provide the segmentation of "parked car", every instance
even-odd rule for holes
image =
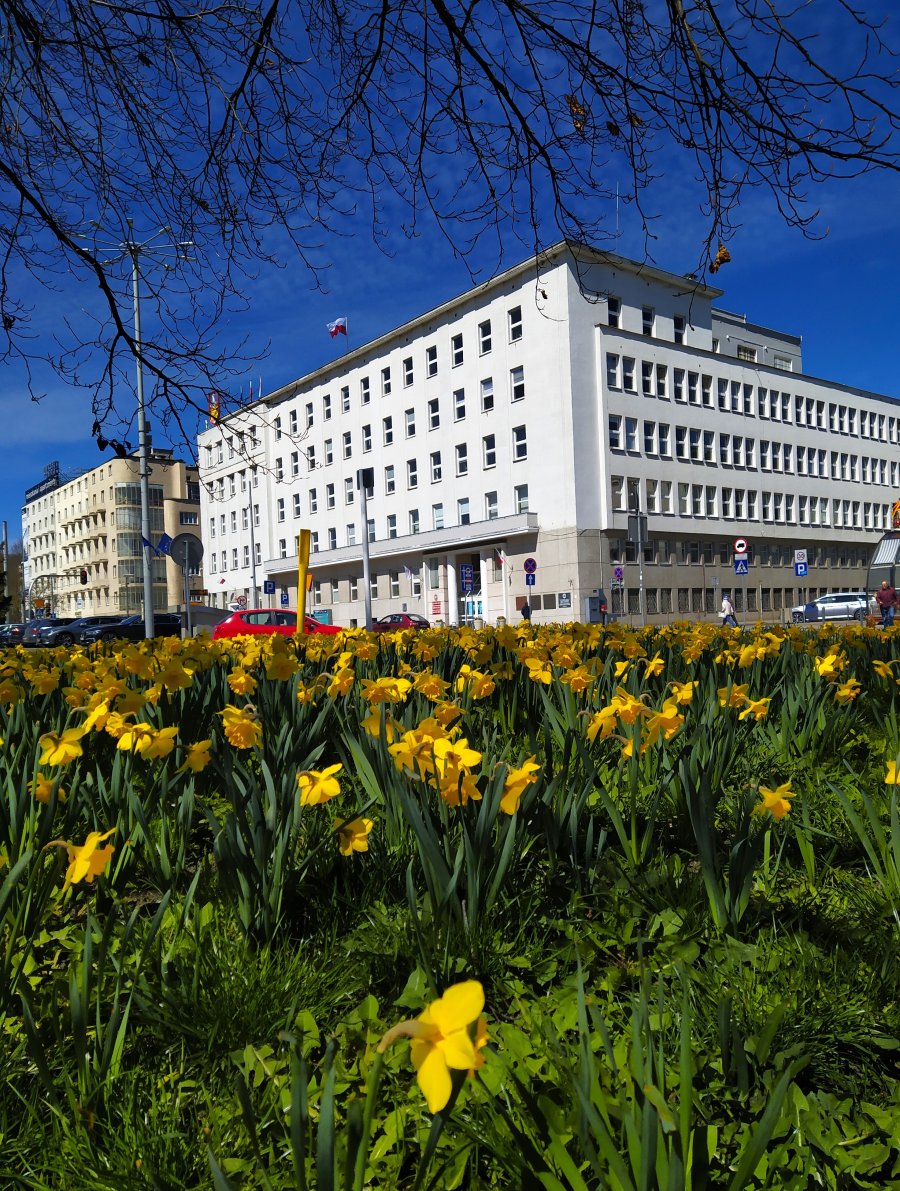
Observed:
[[[820,596],[804,605],[796,605],[791,609],[792,619],[796,624],[807,621],[842,620],[851,620],[864,621],[868,613],[869,601],[865,592],[843,592]]]
[[[420,614],[405,612],[390,614],[373,621],[372,631],[377,632],[394,631],[407,628],[418,629],[426,629],[430,627],[430,622]]]
[[[249,609],[235,611],[215,626],[212,635],[213,639],[224,639],[247,635],[268,634],[276,633],[287,636],[293,636],[297,631],[297,611],[278,609]],[[342,629],[337,626],[320,622],[307,614],[304,621],[306,634],[321,634],[332,635],[340,633]]]
[[[0,648],[10,648],[21,641],[22,632],[24,628],[24,623],[20,622],[13,622],[0,625]]]
[[[139,641],[145,639],[146,629],[143,616],[135,614],[126,617],[115,624],[95,625],[80,631],[79,639],[81,644],[86,645],[117,640]],[[182,618],[180,614],[154,613],[154,633],[155,637],[180,636],[182,629]]]
[[[36,647],[41,644],[40,635],[43,628],[48,627],[55,627],[70,624],[75,618],[44,618],[35,618],[25,623],[21,640],[21,644],[27,647]]]
[[[39,636],[39,643],[41,647],[70,646],[80,639],[81,632],[91,627],[113,625],[120,623],[124,618],[120,615],[93,615],[76,619],[66,624],[46,624],[41,628]]]

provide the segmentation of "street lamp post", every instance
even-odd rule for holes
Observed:
[[[151,639],[155,634],[155,626],[153,602],[153,582],[150,544],[151,539],[149,486],[150,472],[149,449],[143,383],[143,364],[141,346],[139,271],[138,261],[141,246],[129,240],[125,246],[132,262],[133,301],[134,307],[134,332],[137,392],[137,408],[139,443],[138,457],[139,465],[143,573],[144,626],[146,639]]]

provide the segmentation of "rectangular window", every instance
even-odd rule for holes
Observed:
[[[433,377],[437,375],[438,369],[437,347],[433,345],[426,348],[426,376]]]
[[[349,430],[342,434],[342,446],[343,458],[347,459],[351,458],[352,452],[352,434]],[[363,450],[371,450],[371,427],[364,427],[363,442]]]
[[[365,405],[369,403],[371,398],[370,382],[368,377],[362,377],[360,380],[360,396],[361,404]]]
[[[670,424],[660,423],[658,432],[659,452],[660,456],[666,458],[671,457],[671,429]]]
[[[395,469],[393,465],[385,466],[385,495],[393,494],[396,490]]]
[[[482,412],[491,412],[494,408],[494,391],[492,378],[486,378],[481,381],[481,404]]]
[[[438,429],[440,425],[439,398],[433,398],[428,401],[429,430],[433,430]]]
[[[324,394],[322,399],[323,405],[323,420],[330,420],[332,416],[332,403],[330,394]]]
[[[291,464],[291,476],[296,477],[300,474],[299,455],[299,451],[293,451],[290,458]],[[242,491],[244,488],[242,484]]]
[[[333,463],[333,439],[325,439],[323,448],[325,465],[329,465]]]
[[[351,577],[349,581],[349,599],[352,601],[357,601],[359,597],[359,581],[357,577]]]
[[[469,497],[458,499],[458,525],[469,525],[471,520],[470,513],[470,506]]]
[[[440,482],[442,478],[441,452],[437,451],[430,454],[431,478],[432,483]]]
[[[313,514],[317,512],[317,491],[314,487],[309,490],[309,498],[308,505],[310,513]]]
[[[497,519],[499,515],[498,504],[498,493],[495,491],[485,493],[485,515],[487,520]]]
[[[510,382],[511,400],[514,402],[524,399],[525,395],[524,367],[518,366],[510,370]]]
[[[622,450],[622,419],[621,415],[609,415],[608,420],[608,436],[609,446],[611,450]]]
[[[513,461],[521,461],[527,458],[526,426],[522,425],[513,427],[512,432],[513,454]]]
[[[496,439],[494,434],[483,437],[483,466],[485,469],[494,467],[496,464]]]
[[[281,482],[284,478],[284,472],[283,459],[279,457],[275,461],[275,480]]]
[[[418,509],[411,509],[409,513],[409,533],[413,535],[420,533],[420,518]]]
[[[414,382],[414,374],[413,361],[412,357],[408,357],[403,360],[403,379],[404,387],[410,387]]]
[[[628,357],[623,357],[623,387],[626,392],[636,392],[635,369],[635,359]]]
[[[372,438],[371,425],[366,424],[362,428],[362,447],[363,453],[369,453],[372,449]],[[347,458],[348,456],[347,452],[349,443],[349,431],[344,436],[344,457]]]
[[[367,519],[367,537],[370,544],[376,540],[375,531],[375,522],[374,518]]]
[[[311,428],[314,423],[314,408],[312,402],[308,402],[305,407],[306,419],[306,425],[307,429]]]
[[[416,429],[415,422],[415,413],[414,409],[409,409],[405,411],[405,423],[406,437],[410,438],[415,436]]]
[[[737,359],[745,362],[756,363],[757,357],[757,349],[753,346],[740,343],[737,346]]]
[[[396,514],[389,514],[386,520],[387,536],[389,539],[393,539],[397,537],[397,518]]]
[[[620,324],[621,308],[621,303],[618,297],[610,295],[607,299],[607,311],[608,325],[613,328],[619,328]]]
[[[454,415],[454,420],[458,421],[465,418],[465,389],[459,389],[454,391],[453,395]]]
[[[492,349],[492,338],[491,323],[489,319],[479,324],[478,330],[479,340],[479,354],[484,355],[490,353]]]
[[[625,450],[631,453],[636,453],[638,450],[637,436],[638,428],[638,419],[625,417]]]
[[[463,338],[462,334],[458,333],[451,336],[451,367],[457,367],[462,365],[464,360],[463,343]]]
[[[391,445],[393,441],[393,428],[392,417],[387,417],[383,419],[383,444],[386,446]]]
[[[642,387],[642,394],[647,397],[652,397],[654,392],[654,386],[653,382],[654,372],[654,367],[652,362],[648,361],[641,361]]]
[[[350,505],[354,503],[355,493],[354,482],[353,477],[347,477],[344,481],[345,501],[345,505]]]
[[[521,306],[516,306],[508,311],[509,342],[518,342],[523,336],[522,311]]]
[[[619,355],[612,353],[606,353],[606,375],[607,387],[611,389],[617,389],[621,387],[620,382],[620,359]]]
[[[514,486],[514,495],[515,509],[516,513],[520,514],[528,511],[529,505],[528,484]]]
[[[349,386],[343,386],[341,389],[341,398],[342,412],[347,413],[350,411],[350,391]]]
[[[408,489],[412,490],[416,488],[418,483],[417,460],[411,459],[407,461],[407,485]]]
[[[685,370],[677,368],[673,372],[673,393],[675,402],[685,403]]]
[[[654,308],[645,305],[642,309],[642,333],[646,336],[653,336],[655,319]]]
[[[674,342],[678,344],[683,344],[685,340],[686,319],[684,315],[676,314],[673,321],[674,329]]]
[[[285,498],[278,498],[276,502],[276,518],[278,522],[283,522],[285,519]],[[236,521],[236,516],[232,512],[232,516]],[[233,531],[236,531],[236,525],[233,526]]]
[[[392,390],[391,377],[391,370],[389,366],[381,369],[381,388],[382,396],[386,397],[390,395]]]
[[[328,529],[328,549],[333,550],[337,548],[337,533],[336,528],[332,527]]]
[[[432,507],[432,514],[433,530],[444,529],[444,518],[443,503],[435,503]]]
[[[282,436],[282,425],[280,417],[276,417],[273,424],[275,433],[274,436],[276,441],[280,440]]]
[[[465,476],[468,472],[468,465],[467,444],[457,444],[455,448],[456,468],[456,476]]]
[[[656,364],[656,397],[662,399],[668,399],[668,370],[666,365],[660,364]]]

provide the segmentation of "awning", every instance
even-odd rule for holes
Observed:
[[[896,563],[900,557],[900,535],[893,537],[888,537],[879,542],[871,566],[875,567],[890,566]]]

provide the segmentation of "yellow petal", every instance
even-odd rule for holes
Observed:
[[[436,1044],[441,1052],[448,1067],[464,1070],[469,1070],[474,1066],[476,1057],[475,1048],[466,1028],[453,1033]]]
[[[445,1038],[449,1035],[468,1026],[477,1020],[484,1008],[484,993],[482,985],[477,981],[466,981],[448,988],[443,996],[429,1007],[431,1019]]]
[[[440,1052],[433,1047],[428,1047],[427,1053],[421,1056],[417,1071],[418,1084],[426,1100],[430,1112],[435,1113],[445,1107],[449,1100],[452,1090],[451,1078],[446,1064]],[[414,1049],[418,1049],[414,1043]]]

